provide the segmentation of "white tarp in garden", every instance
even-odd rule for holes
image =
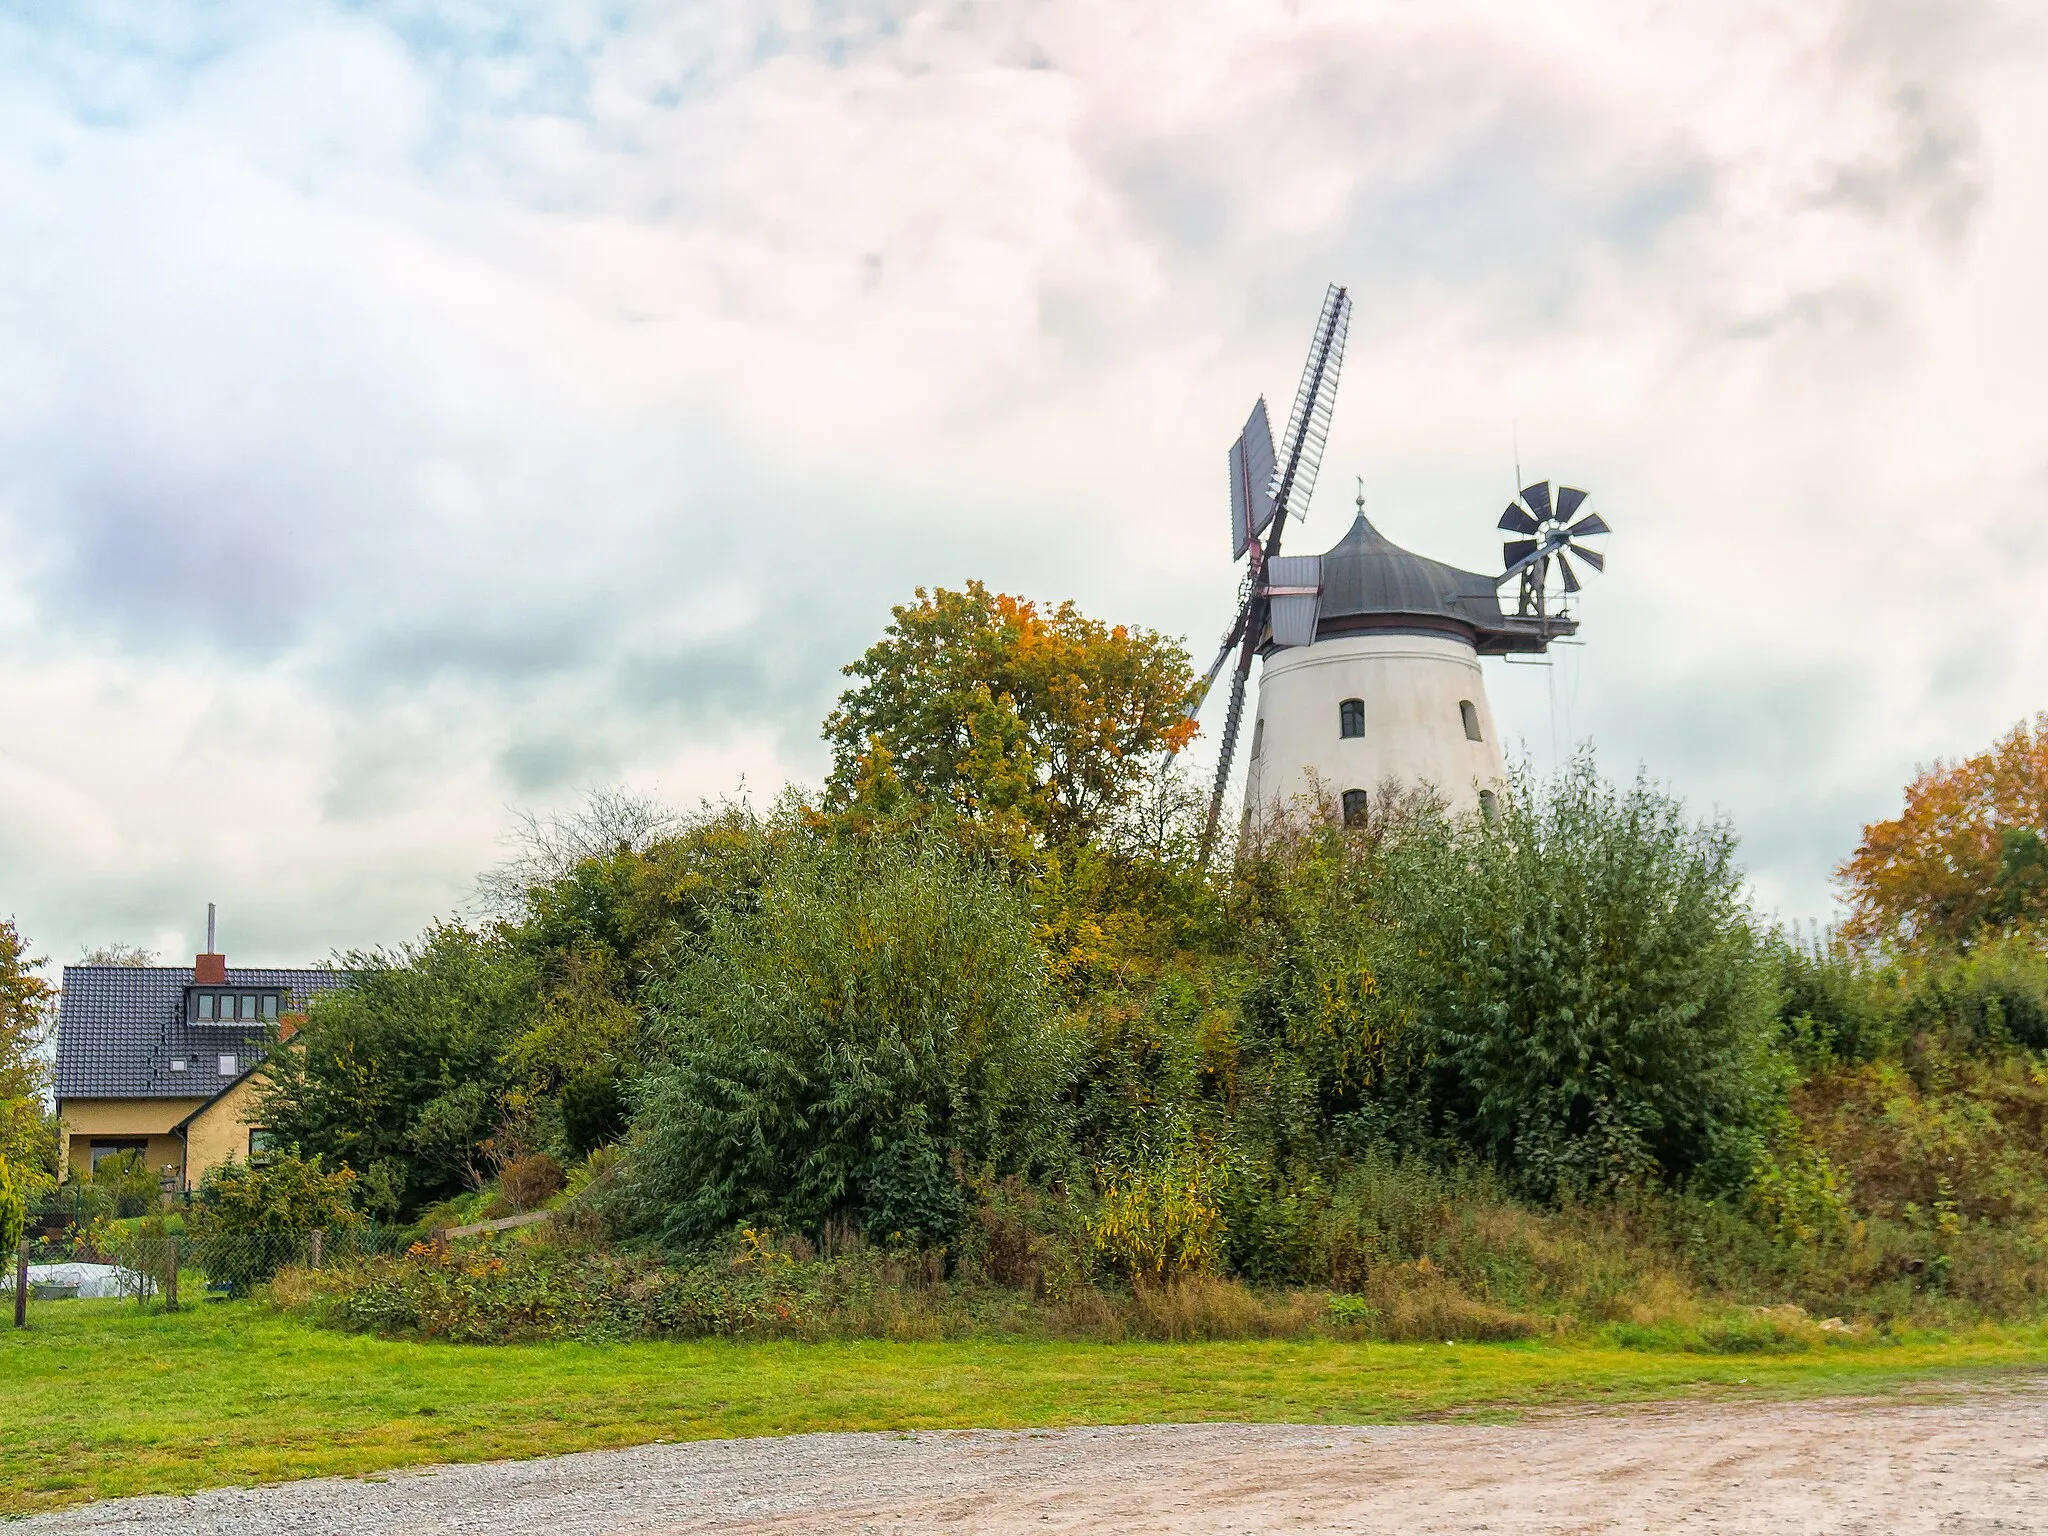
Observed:
[[[126,1297],[149,1291],[154,1287],[148,1277],[117,1265],[73,1262],[50,1264],[31,1264],[27,1271],[31,1295],[38,1286],[77,1286],[77,1297],[84,1299]],[[10,1265],[0,1275],[0,1290],[12,1292],[15,1273]]]

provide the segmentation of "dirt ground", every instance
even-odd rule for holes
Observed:
[[[599,1536],[603,1533],[977,1533],[1404,1533],[1787,1533],[2048,1532],[2048,1378],[2001,1386],[1929,1391],[1903,1398],[1546,1413],[1512,1425],[1369,1428],[1197,1425],[1043,1431],[836,1435],[658,1445],[556,1458],[102,1504],[16,1524],[19,1532],[149,1532],[153,1536],[269,1536],[278,1532],[487,1531],[509,1536]]]

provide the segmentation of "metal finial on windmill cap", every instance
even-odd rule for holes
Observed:
[[[1363,474],[1355,476],[1357,487],[1356,504],[1359,515],[1363,517],[1365,506],[1365,499],[1363,489]]]

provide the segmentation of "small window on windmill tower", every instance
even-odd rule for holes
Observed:
[[[1362,700],[1353,698],[1342,701],[1340,705],[1340,738],[1361,738],[1365,733],[1365,713]]]
[[[1342,821],[1344,826],[1353,828],[1366,826],[1368,816],[1368,793],[1360,788],[1343,791],[1341,798]]]
[[[1496,823],[1499,813],[1498,799],[1494,791],[1483,789],[1479,791],[1479,806],[1484,823],[1489,826]]]
[[[1477,742],[1482,740],[1480,728],[1475,706],[1471,700],[1460,700],[1459,708],[1465,734],[1468,740]]]
[[[1260,757],[1262,753],[1264,726],[1264,720],[1261,716],[1255,723],[1255,729],[1250,751],[1251,758],[1256,759]]]

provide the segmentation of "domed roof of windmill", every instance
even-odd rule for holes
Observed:
[[[1420,556],[1390,541],[1371,524],[1361,507],[1350,529],[1335,546],[1319,557],[1322,592],[1316,629],[1317,640],[1370,631],[1406,630],[1452,634],[1473,644],[1483,654],[1542,651],[1546,635],[1501,613],[1497,579]],[[1570,632],[1570,620],[1550,619],[1547,638]]]

